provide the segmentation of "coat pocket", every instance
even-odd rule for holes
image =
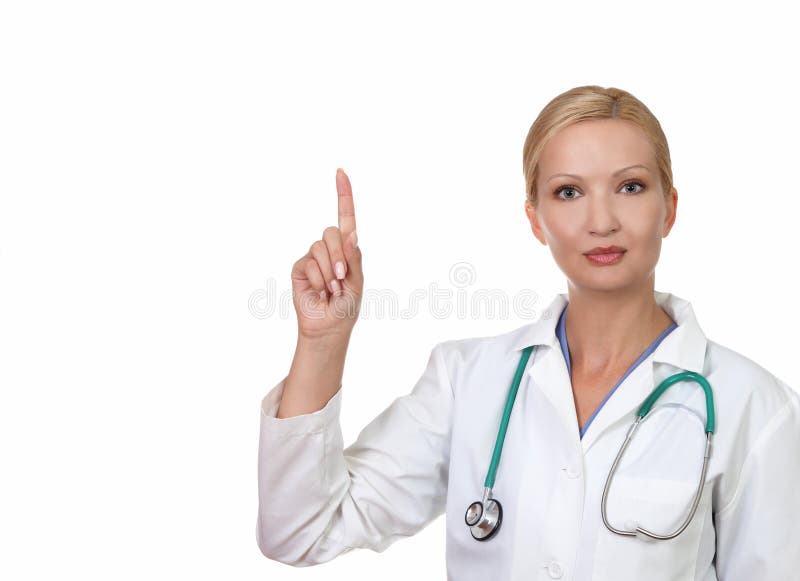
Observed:
[[[649,581],[693,581],[699,545],[705,520],[708,516],[710,487],[706,486],[694,516],[684,531],[676,537],[668,540],[656,540],[645,535],[623,536],[612,532],[601,523],[596,544],[592,580],[631,581],[645,579]],[[664,535],[673,533],[684,521],[688,515],[696,492],[697,483],[647,477],[643,478],[616,474],[611,485],[607,501],[607,518],[614,528],[634,531],[637,525],[655,533]]]

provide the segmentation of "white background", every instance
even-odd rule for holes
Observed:
[[[444,518],[381,554],[358,550],[317,568],[295,569],[263,558],[255,544],[257,443],[260,398],[288,372],[297,338],[294,311],[259,316],[250,303],[251,296],[289,295],[291,266],[336,218],[335,169],[343,166],[352,179],[367,291],[393,297],[405,309],[414,289],[457,289],[449,278],[452,266],[468,262],[476,278],[462,293],[491,288],[510,296],[528,288],[539,296],[534,312],[567,286],[546,248],[534,240],[525,217],[521,151],[529,126],[549,99],[574,86],[592,84],[622,88],[641,98],[658,117],[669,139],[679,200],[677,222],[663,247],[655,288],[689,299],[708,338],[746,355],[795,387],[800,386],[795,340],[800,314],[795,298],[796,268],[798,90],[796,21],[775,1],[746,6],[621,3],[263,2],[130,2],[3,2],[0,16],[0,577],[11,579],[431,579],[444,577]],[[341,420],[346,444],[393,399],[411,390],[435,342],[505,332],[531,321],[523,313],[435,312],[424,304],[415,314],[363,312],[349,347]]]

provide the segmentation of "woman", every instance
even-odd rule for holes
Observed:
[[[654,289],[654,272],[663,240],[675,222],[677,203],[667,142],[657,120],[641,102],[625,91],[586,85],[553,98],[532,125],[522,152],[527,194],[525,208],[534,236],[549,249],[567,279],[568,293],[557,295],[539,320],[499,336],[445,341],[433,347],[426,369],[410,393],[395,400],[344,450],[339,422],[342,374],[348,341],[358,315],[363,279],[350,184],[344,172],[338,171],[339,228],[331,227],[292,268],[299,333],[296,353],[288,376],[262,400],[257,537],[260,550],[269,558],[297,566],[320,564],[356,547],[381,551],[446,513],[448,578],[457,580],[559,578],[579,580],[781,580],[796,578],[800,557],[800,496],[794,491],[800,476],[800,397],[782,381],[742,355],[705,338],[689,301]],[[669,386],[638,428],[606,489],[611,468],[642,403],[664,379],[684,371],[703,375],[713,391],[710,416],[702,382],[684,379]],[[485,480],[513,379],[519,379],[494,483]],[[707,418],[717,419],[709,459],[704,471]],[[625,533],[639,528],[667,537],[689,520],[682,532],[668,539]]]

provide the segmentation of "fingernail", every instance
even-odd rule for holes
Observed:
[[[344,263],[340,261],[338,261],[335,265],[335,271],[337,278],[342,279],[346,278],[345,277],[345,270]]]
[[[333,279],[330,283],[332,293],[337,296],[340,294],[340,289],[341,289],[339,281],[335,279]]]
[[[354,249],[358,247],[358,238],[355,230],[351,233],[351,238]]]

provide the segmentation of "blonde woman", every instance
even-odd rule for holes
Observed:
[[[556,295],[539,320],[497,336],[448,340],[435,345],[419,381],[362,430],[355,442],[344,449],[339,421],[342,375],[348,342],[359,311],[363,277],[351,187],[347,175],[338,170],[339,227],[330,227],[293,266],[292,279],[299,331],[296,352],[288,375],[262,399],[257,540],[265,557],[300,567],[323,563],[357,547],[382,551],[399,539],[415,534],[442,513],[446,514],[448,579],[509,579],[754,581],[795,579],[800,561],[800,397],[788,385],[749,359],[705,337],[689,301],[653,287],[662,243],[675,222],[678,196],[674,187],[667,141],[656,118],[640,100],[620,89],[585,86],[566,91],[547,104],[531,127],[523,151],[527,214],[534,237],[548,248],[567,280],[567,293]]]

